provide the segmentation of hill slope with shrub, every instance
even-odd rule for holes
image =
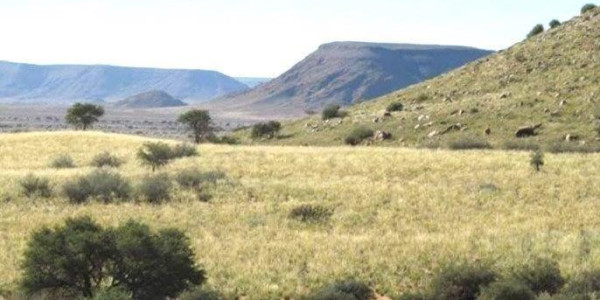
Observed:
[[[393,93],[372,101],[349,107],[347,118],[324,121],[318,116],[283,124],[282,134],[289,138],[264,141],[268,143],[302,145],[342,145],[346,136],[355,128],[362,126],[391,133],[391,139],[385,142],[371,141],[364,142],[385,145],[406,146],[449,147],[451,143],[468,146],[471,142],[499,148],[532,148],[536,144],[556,150],[598,148],[600,108],[600,11],[597,7],[561,25],[516,44],[508,49],[471,63],[461,68],[433,79]],[[537,135],[518,140],[515,135],[518,127],[534,125],[542,124],[536,131]],[[395,103],[403,103],[403,110],[385,114],[386,108]]]

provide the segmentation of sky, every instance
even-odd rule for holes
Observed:
[[[276,77],[325,43],[336,41],[352,41],[462,45],[494,50],[504,49],[521,40],[536,23],[547,24],[554,18],[564,21],[578,14],[585,1],[563,0],[130,0],[0,0],[0,60],[41,64],[104,64],[128,66],[216,70],[236,77]]]

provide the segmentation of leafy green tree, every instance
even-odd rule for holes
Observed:
[[[180,115],[177,122],[184,124],[193,132],[194,138],[195,143],[199,143],[202,141],[208,140],[213,134],[214,129],[211,122],[211,118],[208,111],[204,110],[200,110],[194,109]]]
[[[91,104],[76,103],[67,110],[66,119],[67,123],[72,125],[85,131],[89,126],[90,127],[99,120],[100,117],[104,115],[104,108],[100,106]]]
[[[281,124],[279,122],[275,121],[271,121],[267,122],[264,122],[258,123],[252,126],[251,135],[252,138],[272,138],[279,132],[281,128]]]
[[[169,162],[173,157],[172,149],[168,144],[160,142],[149,142],[144,144],[137,154],[137,158],[141,160],[142,164],[147,165],[151,167],[153,171],[169,163]]]

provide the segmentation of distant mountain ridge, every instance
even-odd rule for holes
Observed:
[[[371,99],[439,75],[494,52],[467,47],[431,45],[384,44],[357,42],[335,42],[320,46],[316,51],[277,78],[254,89],[210,102],[219,109],[243,111],[268,115],[300,115],[306,110],[319,110],[327,104],[349,105],[357,102]]]
[[[176,99],[164,91],[160,90],[154,90],[146,92],[135,95],[114,103],[114,106],[118,107],[127,108],[160,108],[171,107],[186,106],[186,103],[178,99]]]
[[[243,91],[249,87],[224,74],[214,71],[197,70],[124,67],[101,65],[39,65],[16,63],[0,61],[0,101],[7,102],[29,102],[70,103],[76,101],[116,101],[135,94],[152,90],[163,90],[177,98],[191,102],[202,102],[231,93]]]

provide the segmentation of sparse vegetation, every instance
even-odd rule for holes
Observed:
[[[171,199],[171,195],[172,183],[168,175],[164,173],[160,174],[154,175],[144,177],[139,184],[137,191],[141,198],[149,203],[157,204]]]
[[[490,144],[484,139],[477,136],[469,135],[461,136],[454,139],[449,142],[448,147],[453,150],[465,150],[484,149],[488,149],[492,148]]]
[[[275,121],[271,121],[267,122],[264,122],[258,123],[252,126],[251,135],[253,139],[265,138],[270,139],[274,137],[279,132],[281,128],[281,124],[279,122]]]
[[[91,198],[95,198],[105,203],[109,203],[116,199],[125,200],[129,198],[131,188],[129,182],[117,173],[106,170],[96,170],[89,174],[76,178],[66,182],[63,187],[64,195],[73,203],[80,204],[86,202]]]
[[[198,154],[197,148],[193,145],[190,145],[186,143],[181,143],[172,147],[171,154],[171,159],[175,159],[189,157],[197,156]]]
[[[74,126],[79,129],[86,130],[99,120],[104,114],[104,108],[100,106],[91,104],[76,103],[68,109],[65,119],[67,123]]]
[[[46,178],[36,176],[32,174],[29,174],[22,179],[21,179],[20,183],[23,193],[27,197],[32,197],[37,196],[45,198],[49,198],[52,194],[52,190],[50,186],[49,180]]]
[[[304,222],[320,222],[325,221],[330,218],[332,214],[331,210],[319,205],[301,205],[294,208],[290,211],[289,216],[291,219],[295,219]]]
[[[333,104],[331,105],[327,105],[322,111],[322,118],[323,120],[327,120],[340,117],[340,108],[342,108],[338,105]]]
[[[389,112],[398,112],[403,110],[404,109],[404,105],[400,102],[392,102],[394,103],[390,103],[386,108],[386,111]]]
[[[50,166],[53,168],[60,169],[72,168],[75,168],[75,164],[71,156],[66,154],[62,154],[58,156],[51,162]]]
[[[315,292],[302,300],[375,300],[375,295],[369,286],[361,282],[353,280],[348,280],[329,285]]]
[[[596,8],[597,6],[597,5],[590,3],[589,3],[585,5],[581,8],[581,14],[584,14]]]
[[[541,171],[541,168],[544,164],[544,155],[542,151],[538,150],[532,153],[530,160],[530,164],[537,172]]]
[[[92,160],[91,165],[98,168],[107,167],[117,168],[123,163],[122,160],[108,152],[109,151],[105,151],[95,156]]]
[[[530,38],[540,34],[544,32],[545,30],[544,26],[542,24],[538,24],[533,27],[533,28],[529,33],[527,36],[527,38]]]
[[[192,131],[194,138],[194,143],[199,143],[203,141],[208,141],[210,137],[214,134],[214,129],[212,125],[212,121],[208,111],[204,110],[199,110],[195,109],[187,112],[179,116],[178,121],[181,123],[186,125]]]
[[[375,132],[371,129],[367,127],[356,127],[345,139],[345,143],[353,146],[357,145],[361,143],[366,139],[373,137],[374,133]]]
[[[494,282],[489,285],[482,290],[481,295],[476,298],[479,300],[535,300],[536,296],[531,289],[521,282],[517,281],[497,281],[499,282]]]

